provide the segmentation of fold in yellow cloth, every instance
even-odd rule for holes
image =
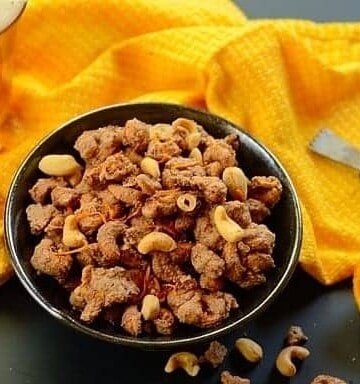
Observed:
[[[80,0],[67,1],[31,0],[18,26],[18,40],[12,59],[14,72],[13,93],[9,117],[0,134],[8,144],[1,155],[0,195],[5,196],[14,170],[21,159],[40,137],[74,115],[105,104],[129,101],[165,101],[207,107],[209,111],[234,121],[260,140],[278,156],[292,177],[302,201],[304,218],[304,238],[300,265],[323,284],[332,284],[354,275],[356,297],[360,307],[360,239],[359,178],[355,171],[308,152],[307,144],[320,126],[329,127],[355,145],[360,146],[360,24],[316,24],[304,21],[249,21],[230,1],[222,0],[193,1],[157,0],[90,1]]]

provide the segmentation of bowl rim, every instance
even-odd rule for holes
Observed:
[[[101,340],[120,345],[158,350],[190,345],[206,342],[225,335],[245,325],[256,316],[264,312],[269,306],[280,294],[288,284],[296,268],[301,248],[303,232],[303,223],[300,202],[296,191],[289,175],[277,157],[266,147],[240,127],[226,119],[208,112],[173,103],[140,102],[142,103],[117,103],[96,108],[76,116],[68,120],[42,138],[29,152],[19,165],[11,181],[5,204],[4,215],[5,243],[16,274],[24,287],[34,300],[51,315],[65,324],[78,331]],[[247,314],[230,323],[204,333],[200,335],[170,339],[149,340],[122,335],[113,335],[91,328],[58,309],[42,296],[31,281],[21,264],[15,250],[15,241],[11,226],[11,203],[13,192],[17,185],[17,181],[22,172],[23,168],[32,157],[35,152],[55,133],[64,129],[69,125],[94,114],[108,110],[127,107],[128,106],[151,106],[169,108],[180,111],[186,110],[193,113],[211,117],[214,122],[221,122],[246,135],[270,156],[276,165],[284,175],[289,185],[290,193],[293,198],[295,206],[295,238],[289,261],[283,274],[275,286],[267,296]]]

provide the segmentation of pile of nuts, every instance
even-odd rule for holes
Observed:
[[[43,157],[38,164],[40,170],[46,177],[39,178],[29,191],[32,203],[25,209],[31,233],[39,237],[30,262],[38,274],[49,276],[68,292],[70,305],[84,323],[90,324],[96,321],[104,321],[134,337],[145,333],[171,335],[181,323],[203,329],[218,326],[240,305],[230,291],[250,289],[266,283],[268,273],[276,266],[272,256],[275,243],[275,234],[263,223],[281,197],[282,185],[275,176],[255,176],[248,178],[239,166],[236,156],[241,144],[237,135],[232,134],[220,139],[213,137],[194,121],[180,117],[170,124],[147,124],[136,119],[129,120],[122,126],[109,126],[84,132],[77,138],[74,147],[82,160],[78,161],[70,154],[50,154]]]
[[[189,376],[197,376],[200,370],[200,364],[205,363],[210,363],[214,369],[222,364],[228,352],[226,347],[216,341],[213,341],[203,355],[198,358],[195,354],[188,352],[179,352],[172,355],[168,360],[164,369],[166,373],[170,373],[178,369],[183,369]],[[310,354],[309,350],[301,345],[305,343],[308,339],[299,326],[291,326],[285,340],[285,346],[278,354],[275,365],[279,373],[284,376],[290,378],[296,375],[297,369],[294,363],[295,360],[305,360]],[[235,348],[246,361],[255,364],[259,362],[263,357],[263,349],[258,343],[251,339],[243,336],[235,341]],[[223,371],[220,376],[220,380],[221,384],[251,384],[249,379],[231,375],[229,371]],[[337,378],[325,375],[320,375],[313,379],[312,384],[346,384],[345,382]]]

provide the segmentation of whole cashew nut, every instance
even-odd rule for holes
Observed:
[[[47,155],[42,158],[39,162],[38,167],[42,172],[50,176],[70,176],[76,173],[82,167],[77,162],[73,156],[66,154],[58,155],[57,153],[52,155]]]
[[[189,193],[185,193],[183,194],[182,194],[178,197],[176,202],[179,209],[185,212],[193,212],[197,205],[197,199],[195,195]]]
[[[197,123],[194,121],[189,119],[183,118],[179,118],[174,121],[173,121],[172,125],[174,128],[181,127],[185,129],[188,133],[189,134],[191,134],[199,132],[197,127]]]
[[[228,216],[224,207],[222,206],[216,206],[214,213],[214,223],[216,228],[219,233],[226,241],[231,242],[236,242],[242,239],[245,233],[244,229],[241,228],[239,224],[234,221]]]
[[[230,195],[234,198],[244,202],[247,198],[247,185],[248,181],[245,175],[242,170],[238,167],[227,167],[223,172],[222,179],[224,183],[228,188]]]
[[[149,157],[144,157],[146,158],[143,158],[140,164],[140,167],[143,172],[152,176],[155,178],[159,178],[161,174],[160,171],[159,164],[156,160]]]
[[[83,246],[87,244],[87,240],[84,234],[80,231],[78,227],[78,223],[75,215],[70,215],[65,218],[63,230],[63,234],[62,241],[64,245],[70,248],[78,248]]]
[[[157,318],[160,312],[160,302],[157,296],[149,294],[143,298],[143,299],[141,311],[142,317],[143,315],[144,320],[152,320]]]
[[[184,118],[178,118],[172,124],[174,128],[179,127],[183,128],[186,132],[185,141],[189,150],[196,148],[199,144],[201,140],[201,134],[198,129],[197,126],[196,122],[192,120]]]
[[[297,371],[296,367],[292,361],[294,358],[298,359],[303,360],[309,356],[310,354],[309,350],[303,347],[299,346],[290,346],[283,349],[279,354],[276,360],[276,366],[278,370],[282,375],[287,377],[291,377],[295,375]]]
[[[236,348],[246,360],[252,363],[254,363],[258,362],[262,359],[263,355],[263,351],[261,346],[250,338],[240,338],[236,340],[235,345]]]
[[[194,377],[200,372],[200,368],[197,356],[191,353],[187,352],[180,352],[172,355],[168,360],[164,370],[166,373],[170,373],[174,371],[179,368],[184,369],[187,374]]]
[[[153,251],[172,252],[177,246],[175,240],[171,237],[165,233],[157,231],[153,231],[143,237],[140,241],[137,246],[138,250],[141,254],[147,254]]]

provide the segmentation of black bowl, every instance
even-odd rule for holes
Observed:
[[[289,177],[280,163],[267,149],[246,133],[228,121],[206,113],[176,105],[146,103],[109,106],[87,113],[68,122],[46,137],[31,151],[18,170],[11,184],[5,210],[5,221],[6,241],[16,273],[24,286],[34,299],[54,317],[80,331],[100,339],[124,345],[154,349],[166,349],[210,340],[241,327],[257,316],[268,307],[286,286],[293,273],[296,266],[301,246],[302,232],[302,223],[299,203],[296,193]],[[28,190],[40,175],[37,166],[41,157],[50,153],[71,153],[76,155],[73,145],[77,137],[85,130],[93,129],[111,124],[122,125],[125,121],[135,117],[148,123],[168,123],[179,117],[183,117],[195,120],[215,137],[223,137],[228,134],[235,133],[240,137],[241,145],[238,155],[239,163],[248,176],[259,175],[273,175],[279,178],[283,186],[283,192],[281,200],[274,209],[270,218],[266,223],[276,235],[276,245],[274,251],[276,269],[269,275],[267,284],[247,292],[235,291],[241,307],[218,327],[203,330],[182,326],[173,336],[142,336],[137,338],[125,335],[120,331],[101,323],[88,326],[79,321],[77,316],[71,309],[66,295],[51,279],[37,276],[29,262],[36,240],[30,233],[25,212],[26,207],[30,202]]]

